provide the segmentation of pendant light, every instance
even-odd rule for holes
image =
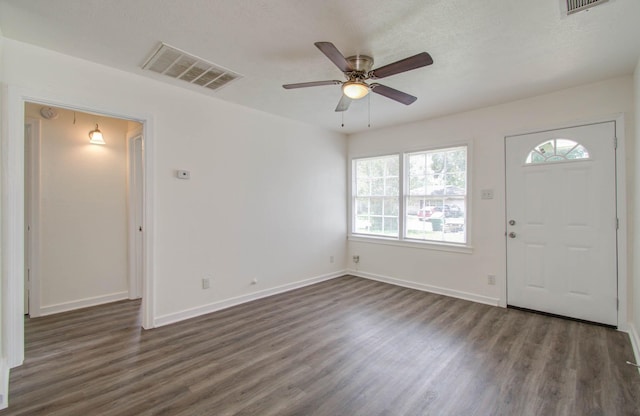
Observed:
[[[98,123],[96,126],[95,130],[90,131],[89,134],[90,139],[90,143],[95,144],[102,144],[102,145],[106,144],[105,142],[102,134],[98,127]]]

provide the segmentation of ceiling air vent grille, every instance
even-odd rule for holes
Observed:
[[[607,2],[609,0],[566,0],[567,13],[568,15],[582,11],[603,3]]]
[[[241,78],[242,76],[225,68],[206,61],[202,59],[184,52],[166,44],[162,43],[160,46],[145,63],[142,68],[176,79],[179,79],[215,91],[235,80]]]

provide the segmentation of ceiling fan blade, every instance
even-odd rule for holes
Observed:
[[[332,85],[338,85],[342,84],[342,81],[336,80],[329,80],[327,81],[319,81],[299,83],[289,84],[285,84],[284,83],[283,88],[287,89],[291,89],[311,87],[319,86]]]
[[[426,66],[433,64],[433,59],[426,51],[418,54],[375,69],[371,71],[370,76],[371,79],[378,79]]]
[[[343,72],[349,72],[354,70],[339,50],[330,42],[315,42],[314,45],[324,54]]]
[[[349,107],[352,101],[352,99],[343,94],[342,94],[341,98],[335,110],[335,112],[341,112],[346,111]]]
[[[375,93],[379,94],[396,101],[406,105],[410,105],[417,100],[417,97],[411,95],[381,84],[375,83],[370,85],[371,90]]]

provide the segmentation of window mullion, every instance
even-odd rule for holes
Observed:
[[[405,187],[407,182],[405,179],[408,174],[405,170],[405,154],[399,154],[399,176],[398,199],[398,234],[399,240],[404,240],[406,237],[406,232],[405,228],[406,220],[406,196],[407,190]]]

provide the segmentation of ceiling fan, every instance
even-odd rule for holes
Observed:
[[[433,64],[433,59],[426,51],[381,67],[371,70],[374,61],[372,57],[364,55],[358,55],[345,58],[341,52],[330,42],[317,42],[313,44],[336,65],[345,75],[347,81],[332,80],[308,82],[282,85],[286,89],[291,89],[330,85],[342,85],[343,94],[335,110],[337,112],[342,112],[347,110],[352,101],[365,97],[371,91],[406,105],[410,105],[417,100],[417,97],[378,83],[368,84],[364,81],[379,79]]]

